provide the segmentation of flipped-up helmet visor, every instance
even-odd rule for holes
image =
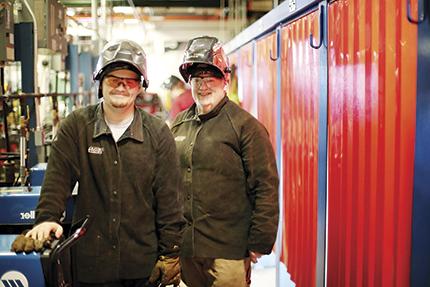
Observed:
[[[179,70],[185,81],[187,82],[189,81],[190,73],[195,71],[197,69],[205,69],[205,67],[210,67],[215,69],[219,71],[222,76],[227,80],[229,80],[229,76],[230,70],[227,56],[225,54],[220,42],[217,38],[208,36],[201,36],[193,39],[189,41],[184,55],[183,62],[180,67]],[[206,66],[201,64],[206,64]]]
[[[186,56],[187,61],[192,62],[200,62],[204,63],[208,62],[212,62],[214,54],[213,51],[213,47],[217,44],[218,40],[216,38],[202,37],[203,38],[198,38],[191,42],[186,52],[185,58]]]

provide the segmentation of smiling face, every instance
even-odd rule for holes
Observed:
[[[226,81],[222,78],[216,76],[212,73],[208,72],[201,72],[195,74],[190,77],[190,81],[192,93],[193,98],[197,106],[198,112],[200,114],[204,114],[208,113],[215,108],[218,104],[225,96],[225,91]]]
[[[103,79],[102,86],[102,90],[104,101],[104,105],[111,109],[123,109],[134,108],[134,102],[137,96],[141,90],[140,80],[138,75],[134,72],[130,70],[123,69],[113,71],[106,75]]]

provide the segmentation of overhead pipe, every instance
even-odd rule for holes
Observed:
[[[225,15],[225,0],[221,0],[220,3],[220,12],[221,10],[219,25],[219,30],[222,36],[222,40],[224,41],[228,40],[226,39],[225,28],[226,25],[225,20],[226,22]]]
[[[91,0],[91,10],[92,24],[93,30],[94,30],[92,39],[93,41],[93,45],[96,49],[95,53],[98,54],[100,51],[100,38],[99,33],[98,18],[97,11],[98,5],[98,1],[96,0]]]
[[[146,42],[147,36],[146,38],[147,32],[147,30],[145,25],[142,19],[143,19],[139,11],[135,6],[133,0],[127,0],[130,6],[131,8],[132,6],[134,16],[136,20],[138,20],[141,24],[142,22],[143,33],[143,37],[142,37]]]
[[[242,0],[241,3],[241,27],[239,32],[240,32],[245,29],[245,28],[247,25],[247,0]]]
[[[102,30],[100,34],[103,36],[99,37],[101,39],[107,39],[107,28],[106,21],[107,17],[106,8],[106,0],[101,0],[100,3],[100,11],[101,28]],[[102,49],[101,44],[99,47],[100,51]],[[99,41],[100,44],[103,41]]]

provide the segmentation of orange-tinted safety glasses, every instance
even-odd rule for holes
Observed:
[[[141,84],[141,80],[136,78],[127,78],[119,77],[111,75],[107,75],[106,77],[105,75],[105,80],[108,85],[113,88],[115,88],[119,87],[120,84],[122,84],[129,89],[134,89],[140,86]]]

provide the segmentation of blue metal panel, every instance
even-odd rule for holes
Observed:
[[[74,93],[78,92],[78,87],[79,89],[78,83],[79,69],[78,71],[79,66],[78,51],[78,46],[74,44],[68,44],[68,55],[66,59],[66,63],[67,63],[66,67],[68,70],[70,74],[70,78],[71,92]]]
[[[45,286],[45,282],[41,264],[40,255],[34,252],[27,254],[16,254],[9,251],[12,243],[16,235],[0,235],[0,286],[36,286],[38,287]]]
[[[85,91],[86,91],[90,90],[92,83],[92,75],[93,71],[92,66],[92,57],[90,53],[88,52],[83,52],[79,54],[79,73],[84,75],[84,85],[83,87]]]
[[[276,101],[276,132],[277,130],[276,139],[276,153],[278,173],[280,178],[279,193],[279,209],[280,215],[284,214],[283,213],[283,195],[282,190],[283,180],[282,159],[281,122],[281,61],[279,56],[281,47],[280,34],[280,27],[277,27],[276,32],[276,52],[277,54],[273,60],[276,59],[277,65],[277,85],[276,92],[277,90]],[[281,280],[280,259],[282,247],[282,235],[283,217],[279,215],[278,232],[276,244],[276,286],[280,286]]]
[[[47,166],[47,163],[39,163],[31,168],[30,171],[30,185],[33,186],[41,186],[43,182],[43,181]]]
[[[70,77],[70,92],[73,93],[77,93],[79,89],[79,65],[78,50],[78,46],[75,44],[68,44],[68,54],[66,60],[66,70],[68,70]],[[67,101],[68,113],[71,113],[73,108],[73,98],[69,97],[68,97],[66,101]]]
[[[92,55],[88,52],[83,52],[79,54],[79,74],[83,74],[83,81],[84,79],[83,87],[84,91],[88,91],[91,89],[92,83],[92,75],[93,71],[92,64]],[[84,95],[82,105],[85,106],[89,104],[89,99],[86,95],[85,97]]]
[[[29,191],[27,187],[12,187],[8,188],[0,188],[0,206],[2,206],[0,213],[0,224],[33,224],[35,217],[35,208],[39,199],[40,193],[40,187],[36,187]]]
[[[303,15],[306,10],[320,2],[322,0],[295,0],[294,4],[290,4],[291,1],[285,1],[265,15],[253,24],[251,25],[239,34],[232,40],[223,46],[227,54],[228,54],[239,48],[249,42],[256,39],[260,36],[264,34],[273,29],[282,22],[287,21],[296,17],[299,15]]]
[[[430,82],[427,77],[430,73],[430,47],[428,44],[430,40],[430,27],[427,21],[418,27],[418,74],[417,93],[416,116],[416,132],[414,178],[413,213],[412,232],[411,276],[411,287],[430,286],[430,275],[429,271],[430,261],[430,247],[429,243],[430,233],[430,194],[429,190],[430,184],[430,118]],[[415,51],[410,52],[415,54]]]
[[[34,92],[34,52],[33,23],[22,23],[18,24],[15,24],[14,28],[15,34],[15,50],[16,60],[21,61],[22,85],[22,92],[26,93],[30,93]],[[31,115],[27,115],[27,109],[23,109],[22,115],[30,118],[29,123],[30,130],[34,130],[36,127],[36,118],[34,98],[29,97],[25,99],[24,104],[28,109]],[[32,131],[30,134],[28,146],[29,154],[27,161],[27,166],[33,166],[38,163],[37,158],[34,134]]]
[[[29,189],[28,187],[12,187],[0,188],[0,206],[2,207],[0,211],[0,225],[30,225],[34,223],[35,217],[35,209],[39,200],[41,188],[36,186]],[[66,223],[71,222],[73,211],[73,199],[69,199],[66,208],[66,217],[64,221]]]
[[[327,46],[326,44],[328,40],[327,25],[328,14],[327,11],[327,1],[321,4],[320,14],[321,12],[322,14],[319,25],[322,25],[322,35],[318,35],[322,38],[323,43],[320,48],[320,91],[318,139],[318,196],[317,235],[317,247],[316,270],[316,286],[322,287],[326,285],[326,269],[327,267],[325,263],[326,255],[326,240],[327,236],[326,232],[327,222],[327,218],[326,214],[327,210],[327,124],[327,113],[328,109],[327,105],[328,97],[328,67]]]
[[[99,57],[96,55],[95,57],[93,54],[92,59],[92,70],[93,72],[96,68],[96,67],[98,60]]]

